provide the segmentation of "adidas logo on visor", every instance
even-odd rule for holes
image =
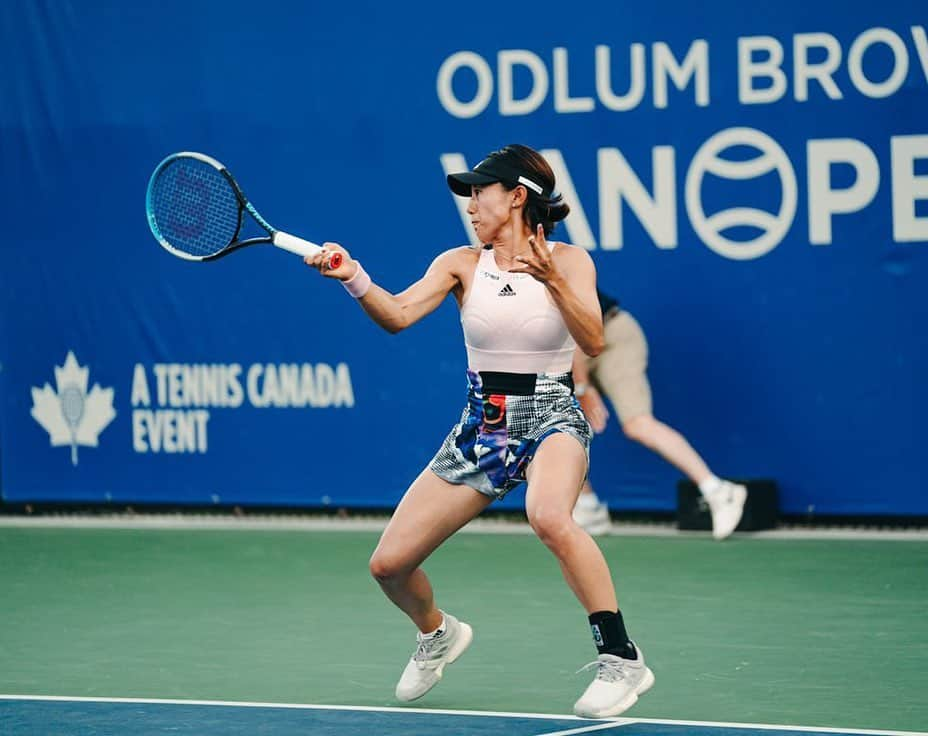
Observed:
[[[511,286],[508,282],[498,293],[498,296],[515,296],[516,294],[515,290]]]

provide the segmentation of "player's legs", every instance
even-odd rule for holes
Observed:
[[[557,433],[546,438],[539,447],[527,471],[526,510],[529,522],[539,538],[556,556],[566,581],[588,613],[606,610],[617,611],[616,596],[610,572],[600,549],[590,535],[573,520],[572,513],[586,470],[587,459],[583,448],[575,438],[565,433]]]
[[[596,536],[608,533],[611,527],[611,517],[607,505],[599,499],[588,480],[583,483],[581,491],[572,513],[574,521],[587,531],[590,535]]]
[[[397,507],[370,560],[370,571],[390,600],[408,615],[422,632],[433,632],[441,623],[442,614],[435,605],[431,584],[420,565],[442,542],[480,513],[493,499],[466,486],[452,484],[440,478],[429,470],[424,470],[412,484]]]
[[[397,683],[395,693],[399,700],[408,702],[423,696],[440,681],[446,666],[454,662],[470,645],[473,635],[471,626],[436,608],[432,587],[420,565],[442,542],[482,511],[493,500],[466,486],[450,484],[427,469],[414,481],[397,507],[370,560],[370,570],[386,595],[409,616],[419,629],[415,649]]]
[[[596,676],[574,705],[576,715],[595,718],[619,715],[635,703],[654,683],[653,672],[646,666],[643,654],[629,639],[617,602],[610,571],[601,551],[593,540],[572,518],[571,514],[586,468],[586,457],[581,445],[572,437],[563,433],[550,436],[543,441],[529,467],[526,506],[530,523],[541,540],[557,557],[565,579],[587,612],[599,655],[589,666],[596,668]]]

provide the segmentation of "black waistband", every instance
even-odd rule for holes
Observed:
[[[535,394],[537,374],[531,374],[500,372],[480,371],[480,376],[484,395],[494,394],[526,396]],[[573,382],[572,375],[568,373],[566,381],[572,392]]]

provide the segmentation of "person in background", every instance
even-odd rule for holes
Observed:
[[[573,371],[576,395],[594,431],[599,434],[604,431],[609,414],[602,394],[612,402],[625,435],[658,454],[677,468],[697,485],[711,512],[714,539],[722,540],[730,536],[740,521],[748,491],[744,486],[717,477],[683,435],[653,416],[651,390],[646,374],[648,355],[647,341],[639,324],[629,312],[620,308],[616,299],[597,289],[604,324],[605,348],[600,355],[590,358],[578,348],[575,352]],[[604,534],[610,529],[609,509],[596,495],[590,483],[586,480],[573,511],[574,520],[590,534]]]

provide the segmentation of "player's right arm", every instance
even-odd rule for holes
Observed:
[[[422,277],[400,293],[394,294],[372,282],[365,294],[357,300],[374,322],[389,332],[396,333],[412,325],[436,309],[448,294],[462,284],[460,277],[468,249],[454,248],[441,254],[435,259]],[[326,243],[321,254],[306,259],[307,263],[316,267],[325,275],[345,281],[357,272],[356,263],[342,247],[334,243]],[[344,260],[338,269],[329,270],[324,265],[328,253],[337,250],[343,254]]]

